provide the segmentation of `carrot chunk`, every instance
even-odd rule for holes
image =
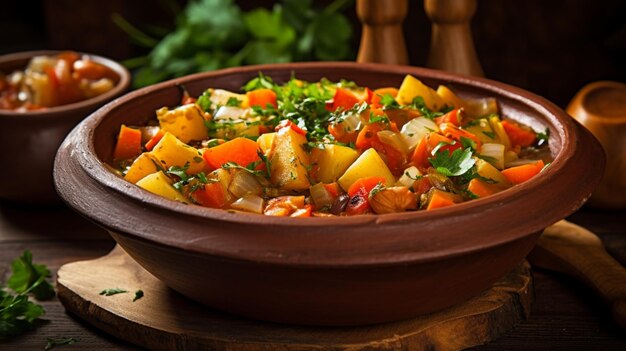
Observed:
[[[512,145],[518,145],[522,147],[526,147],[532,145],[536,139],[536,135],[534,131],[528,127],[524,127],[514,122],[503,120],[501,123]]]
[[[357,181],[352,184],[348,190],[348,195],[353,196],[360,193],[366,196],[369,195],[370,191],[380,183],[385,186],[386,182],[385,177],[372,176],[358,179]]]
[[[460,201],[458,195],[436,189],[434,189],[432,194],[426,210],[432,210],[437,208],[441,208],[450,206]]]
[[[210,184],[205,184],[203,188],[198,189],[191,194],[191,196],[195,202],[201,205],[206,207],[217,208],[224,208],[228,203],[227,199],[227,195],[223,186],[219,183],[208,183]]]
[[[246,93],[248,98],[248,102],[250,106],[259,106],[265,109],[269,105],[274,106],[272,107],[277,108],[277,95],[273,90],[269,89],[258,89],[256,90],[250,91]]]
[[[361,101],[350,91],[339,87],[336,91],[332,101],[332,103],[327,104],[326,108],[330,111],[335,111],[339,108],[346,110],[352,109],[356,104]]]
[[[389,95],[395,98],[397,96],[398,90],[397,88],[390,87],[388,88],[382,88],[374,90],[371,99],[371,106],[374,108],[381,108],[382,106],[381,102],[382,98],[386,95]]]
[[[252,163],[260,160],[258,153],[260,149],[256,142],[247,138],[239,137],[214,147],[208,149],[203,153],[203,157],[207,163],[213,170],[221,167],[228,162],[232,162],[245,167]]]
[[[151,151],[162,138],[165,134],[166,133],[162,130],[159,130],[144,146],[147,151]]]
[[[501,172],[512,184],[519,184],[524,182],[539,174],[545,165],[543,161],[539,159],[539,161],[506,169]]]
[[[480,198],[488,196],[496,193],[503,190],[503,188],[498,186],[494,184],[490,184],[479,179],[475,178],[470,181],[468,187],[468,191],[469,191]]]
[[[141,154],[142,151],[141,146],[141,130],[132,128],[122,125],[119,132],[116,145],[114,151],[113,156],[115,160],[122,160],[131,159]]]

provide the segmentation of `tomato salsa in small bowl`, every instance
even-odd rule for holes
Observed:
[[[0,199],[27,204],[55,204],[61,202],[52,183],[52,170],[54,157],[59,146],[69,131],[88,115],[128,89],[130,81],[130,74],[125,68],[115,61],[95,55],[64,51],[35,51],[7,54],[0,57],[0,161],[4,170],[0,174]]]

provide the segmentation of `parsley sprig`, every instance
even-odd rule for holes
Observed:
[[[36,300],[47,300],[52,298],[55,294],[54,289],[51,284],[47,282],[46,278],[50,277],[51,273],[45,265],[32,263],[32,255],[30,251],[26,250],[23,254],[12,262],[12,274],[9,278],[6,284],[7,286],[0,289],[0,339],[15,336],[34,328],[39,317],[45,313],[43,307],[29,300],[29,296],[33,296]]]
[[[428,159],[432,166],[440,173],[446,176],[460,176],[469,171],[474,165],[475,161],[472,157],[472,148],[466,148],[464,149],[455,149],[451,155],[449,149],[435,151],[433,157]]]
[[[427,107],[424,98],[421,96],[416,96],[413,100],[409,106],[414,109],[418,110],[423,116],[429,119],[433,119],[439,117],[452,110],[452,108],[448,106],[444,106],[440,111],[433,111]]]
[[[183,166],[171,166],[166,172],[167,174],[177,176],[180,180],[174,183],[173,186],[176,189],[180,191],[187,185],[190,185],[190,193],[198,189],[211,182],[211,180],[207,178],[206,174],[203,171],[190,177],[187,173],[189,167],[189,163],[187,163]]]

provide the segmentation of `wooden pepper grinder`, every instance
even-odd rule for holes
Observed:
[[[472,38],[470,26],[470,21],[476,11],[477,4],[476,0],[424,0],[424,6],[425,10],[432,23],[431,45],[427,65],[429,67],[453,72],[467,75],[484,76],[483,71],[477,57]]]
[[[358,16],[363,26],[360,46],[357,58],[357,62],[369,62],[395,64],[408,64],[408,56],[404,36],[402,30],[402,24],[407,13],[408,9],[408,0],[357,0],[356,7]]]

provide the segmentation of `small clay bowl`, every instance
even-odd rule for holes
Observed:
[[[348,63],[300,63],[245,67],[192,75],[135,91],[98,110],[76,128],[59,149],[55,166],[55,183],[60,194],[72,208],[107,229],[123,249],[148,271],[175,290],[194,300],[217,309],[252,318],[287,323],[318,325],[359,325],[398,320],[443,309],[480,293],[522,261],[544,228],[572,213],[584,203],[600,179],[605,162],[601,147],[592,135],[552,103],[526,91],[493,81],[415,67]],[[178,105],[183,84],[194,97],[209,87],[237,90],[260,71],[280,82],[288,80],[294,73],[300,79],[316,81],[323,77],[333,80],[348,79],[369,87],[399,86],[406,74],[412,74],[431,86],[448,83],[465,98],[496,97],[505,116],[531,126],[538,132],[550,128],[550,147],[554,160],[540,175],[524,183],[492,196],[437,210],[378,215],[322,218],[283,218],[231,212],[174,202],[150,193],[122,179],[107,168],[106,163],[111,160],[116,136],[121,124],[140,125],[153,118],[156,108]]]
[[[0,199],[26,204],[47,205],[61,203],[53,184],[52,173],[54,158],[58,148],[68,133],[84,118],[128,89],[130,81],[130,74],[122,65],[109,59],[91,54],[86,54],[96,62],[107,66],[117,73],[120,79],[117,85],[105,94],[75,103],[29,112],[16,112],[0,109],[0,164],[2,168],[0,175]],[[9,54],[0,56],[0,72],[8,74],[16,70],[23,70],[33,56],[56,55],[61,51],[32,51]]]
[[[597,81],[584,86],[575,96],[566,108],[567,112],[590,131],[600,142],[603,147],[607,157],[607,164],[603,179],[590,199],[589,204],[594,207],[610,209],[626,209],[626,84],[613,81]]]

